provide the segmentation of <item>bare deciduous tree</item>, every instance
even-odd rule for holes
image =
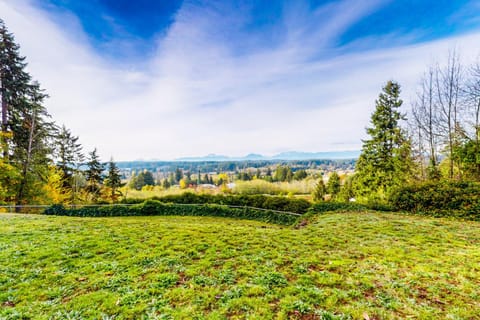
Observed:
[[[439,117],[438,125],[442,135],[446,143],[446,150],[448,155],[449,167],[449,177],[451,180],[454,176],[454,150],[458,137],[460,126],[460,120],[459,116],[460,108],[459,100],[460,96],[462,77],[462,70],[459,57],[455,50],[449,53],[447,65],[442,68],[438,66],[435,71],[435,85],[437,100],[439,108]]]
[[[437,89],[436,88],[437,83],[436,78],[437,73],[438,73],[436,68],[431,67],[422,79],[422,83],[417,100],[412,107],[412,123],[419,145],[419,154],[427,154],[428,160],[422,162],[428,162],[429,177],[432,177],[432,175],[437,173],[439,160],[438,159],[438,155],[440,146],[439,139],[440,135],[439,124],[439,108],[436,96]],[[425,144],[427,148],[423,148]]]

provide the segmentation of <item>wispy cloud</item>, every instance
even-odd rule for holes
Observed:
[[[373,37],[352,44],[347,48],[337,46],[338,37],[350,26],[386,3],[381,1],[343,1],[313,9],[299,0],[285,6],[278,23],[251,35],[244,27],[249,18],[249,7],[232,9],[222,2],[201,4],[185,1],[170,29],[156,39],[157,50],[150,60],[130,65],[106,59],[90,45],[75,16],[61,12],[62,25],[53,22],[47,13],[26,0],[12,1],[0,0],[0,12],[21,45],[23,54],[27,56],[31,72],[51,94],[47,106],[57,121],[64,123],[77,134],[88,149],[97,146],[105,159],[112,155],[117,159],[152,158],[170,159],[183,156],[213,153],[240,155],[252,152],[268,154],[290,150],[315,151],[359,148],[376,98],[384,82],[390,79],[398,80],[405,87],[404,96],[407,103],[423,70],[434,59],[443,57],[451,46],[458,46],[467,61],[480,52],[480,33],[408,46],[404,40],[383,36],[381,42],[398,43],[385,49],[366,50],[365,43],[375,41]]]

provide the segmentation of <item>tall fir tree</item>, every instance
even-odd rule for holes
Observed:
[[[357,194],[364,196],[378,196],[382,198],[386,196],[392,187],[399,186],[406,182],[409,178],[412,167],[411,150],[410,142],[400,126],[400,121],[405,120],[399,109],[403,103],[400,97],[400,85],[390,80],[383,88],[382,92],[376,102],[376,108],[371,118],[371,127],[367,128],[367,132],[371,139],[364,140],[360,157],[356,165],[356,174],[355,179]]]
[[[46,109],[43,105],[43,101],[47,96],[41,89],[39,84],[32,81],[30,76],[26,70],[25,58],[20,55],[18,46],[15,42],[13,35],[9,32],[2,20],[0,20],[0,72],[1,130],[2,160],[17,169],[19,173],[19,183],[15,185],[15,196],[12,200],[18,205],[36,201],[41,195],[42,185],[46,183],[52,151],[52,138],[54,134],[54,126]]]
[[[68,191],[74,189],[73,184],[74,184],[73,177],[78,169],[80,163],[84,161],[84,157],[82,153],[82,147],[78,140],[79,138],[72,135],[71,131],[69,130],[63,125],[60,129],[56,138],[56,145],[57,167],[62,171],[62,187]]]
[[[314,201],[323,201],[326,193],[326,188],[322,177],[320,179],[315,187],[315,188],[312,193],[312,197]]]
[[[55,128],[46,109],[43,105],[43,100],[47,97],[40,88],[39,83],[32,83],[29,87],[20,106],[12,114],[14,119],[11,126],[13,135],[12,143],[10,147],[11,155],[11,162],[15,164],[19,169],[21,173],[21,179],[17,192],[16,201],[17,205],[36,202],[38,198],[42,196],[42,185],[46,183],[46,176],[48,176],[49,166],[52,162],[53,138],[55,134],[54,129]]]
[[[177,183],[183,178],[183,174],[184,175],[182,170],[178,168],[176,168],[174,178],[175,176],[175,182]]]
[[[113,159],[114,158],[111,158],[108,164],[108,171],[107,176],[105,180],[105,185],[111,189],[110,196],[112,201],[116,200],[119,193],[118,189],[122,186],[121,179],[120,171]]]
[[[97,150],[96,148],[89,154],[89,158],[87,164],[87,169],[85,172],[87,183],[87,190],[92,196],[95,202],[100,194],[101,187],[103,180],[103,172],[105,168],[103,163],[102,165],[97,154]]]
[[[340,178],[337,172],[335,171],[331,173],[328,181],[326,187],[328,194],[330,194],[332,200],[335,199],[340,191],[341,185]]]
[[[31,77],[25,70],[26,66],[25,57],[21,56],[19,52],[19,47],[15,42],[14,36],[8,30],[3,21],[0,18],[0,83],[1,105],[1,130],[3,134],[2,139],[6,138],[5,133],[13,131],[13,127],[19,119],[16,110],[24,108],[21,105],[29,87],[31,81]],[[9,151],[6,147],[3,151],[4,158],[9,157]]]

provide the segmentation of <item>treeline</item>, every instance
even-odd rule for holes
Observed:
[[[8,30],[2,20],[0,20],[0,91],[1,99],[0,164],[0,204],[14,204],[18,206],[29,204],[89,202],[96,201],[100,198],[115,198],[120,184],[119,171],[112,159],[109,165],[107,178],[104,177],[105,164],[100,163],[96,149],[85,157],[78,139],[64,126],[58,126],[53,120],[44,105],[47,95],[38,82],[34,81],[26,69],[25,57],[21,56],[13,35]]]
[[[273,168],[279,166],[288,166],[296,170],[303,169],[320,169],[324,170],[334,168],[341,170],[352,169],[355,165],[356,159],[331,160],[321,159],[312,160],[255,160],[233,161],[200,161],[196,162],[178,161],[135,161],[119,162],[118,167],[123,170],[129,169],[138,172],[145,170],[156,172],[168,173],[175,172],[176,168],[186,172],[198,173],[199,169],[202,174],[216,172],[216,173],[225,172],[238,172],[245,171],[245,168],[249,168],[260,169],[269,167]]]
[[[174,186],[178,186],[183,189],[200,185],[206,185],[225,186],[227,183],[237,181],[249,181],[261,179],[270,182],[283,182],[300,181],[306,179],[309,175],[305,169],[293,169],[287,165],[278,165],[272,173],[271,167],[253,170],[244,170],[229,174],[223,172],[219,174],[211,175],[207,173],[203,174],[199,171],[194,175],[189,171],[184,171],[177,167],[174,172],[170,172],[166,178],[155,179],[154,174],[150,171],[145,169],[138,173],[133,171],[127,187],[138,190],[147,190],[151,187],[156,186],[161,186],[164,190]],[[317,174],[312,174],[313,178],[317,178]]]

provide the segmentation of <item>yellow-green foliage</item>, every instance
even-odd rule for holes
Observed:
[[[63,187],[63,180],[62,171],[54,166],[50,166],[49,169],[46,183],[43,187],[43,191],[44,197],[39,201],[46,204],[50,204],[69,203],[72,197],[72,191],[64,188]]]
[[[166,189],[160,186],[154,186],[153,189],[148,188],[148,190],[137,190],[129,188],[124,187],[120,189],[123,196],[127,198],[144,199],[148,199],[156,197],[162,197],[172,195],[178,195],[182,194],[186,192],[194,192],[200,194],[217,194],[221,192],[220,190],[216,189],[211,189],[203,188],[199,187],[195,189],[187,189],[188,191],[181,189],[177,186],[178,187],[173,187]]]
[[[264,180],[258,179],[249,181],[236,181],[235,186],[233,190],[234,193],[245,194],[290,194],[310,194],[315,186],[315,179],[305,179],[300,181],[284,182],[269,182]]]
[[[367,319],[477,319],[480,306],[480,254],[480,223],[391,214],[366,213],[316,215],[304,228],[294,229],[259,222],[205,217],[156,217],[84,218],[38,216],[0,215],[0,319],[245,319]]]

